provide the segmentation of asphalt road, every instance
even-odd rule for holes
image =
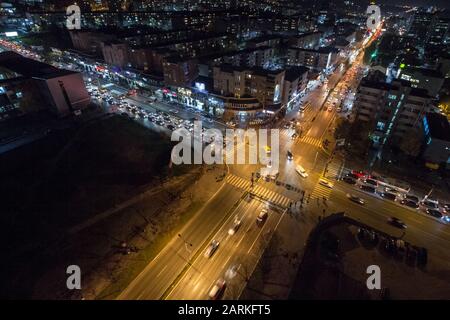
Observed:
[[[186,248],[185,242],[193,245],[187,247],[194,252],[203,246],[204,239],[208,238],[210,234],[220,223],[227,212],[238,201],[242,193],[226,183],[222,188],[218,190],[216,194],[189,222],[181,231],[182,239],[176,235],[168,244],[146,267],[118,297],[118,299],[136,300],[137,299],[159,299],[187,264],[189,253]]]
[[[249,202],[243,200],[233,211],[229,209],[236,203],[248,186],[252,172],[256,172],[261,165],[231,165],[230,170],[233,175],[241,178],[246,184],[239,188],[228,184],[213,198],[204,211],[199,213],[189,224],[183,235],[187,242],[193,243],[192,252],[188,251],[183,241],[175,238],[147,267],[119,297],[119,299],[157,299],[163,297],[167,299],[207,299],[209,291],[217,279],[224,277],[228,283],[223,299],[234,299],[238,297],[264,249],[265,244],[282,217],[281,213],[270,211],[268,220],[262,228],[257,227],[255,221],[257,215],[266,205],[265,201],[253,200]],[[334,185],[332,189],[321,186],[318,182],[330,157],[330,153],[322,148],[322,142],[337,113],[321,110],[329,89],[333,87],[341,75],[339,69],[329,80],[328,84],[309,93],[302,101],[311,101],[312,106],[301,115],[296,107],[286,115],[286,121],[296,117],[305,132],[300,138],[292,140],[291,136],[294,131],[289,129],[280,129],[280,164],[278,181],[282,182],[281,186],[261,179],[254,185],[262,187],[267,191],[272,191],[272,195],[282,195],[294,201],[300,200],[300,192],[286,189],[285,182],[305,192],[310,198],[308,207],[313,214],[322,215],[325,208],[325,214],[342,211],[358,220],[395,236],[401,236],[407,241],[427,248],[434,253],[443,257],[449,257],[448,242],[450,238],[450,228],[397,203],[367,194],[341,181],[331,181]],[[203,254],[206,247],[212,239],[220,240],[220,246],[211,258],[206,258]],[[392,216],[402,219],[408,226],[405,233],[387,223],[387,218]],[[242,218],[242,226],[233,236],[227,233],[236,216]],[[366,203],[362,206],[348,200],[346,193],[353,193],[365,199]],[[308,178],[302,178],[295,171],[296,164],[301,164],[309,173]],[[226,271],[232,266],[238,266],[237,272],[230,276]],[[292,162],[286,159],[286,150],[291,150],[294,156]],[[350,86],[355,85],[355,79],[349,79]],[[237,148],[244,148],[246,144],[240,144]],[[213,209],[215,214],[206,215]],[[187,264],[187,258],[193,259]],[[323,198],[329,199],[324,203]]]

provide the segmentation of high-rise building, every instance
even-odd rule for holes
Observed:
[[[364,78],[359,85],[356,95],[354,105],[356,112],[356,121],[362,121],[367,122],[373,127],[371,136],[375,146],[384,146],[388,140],[396,141],[400,141],[410,129],[419,129],[424,114],[430,110],[430,105],[431,97],[427,94],[427,90],[412,88],[409,82],[396,80],[389,83],[381,81]]]

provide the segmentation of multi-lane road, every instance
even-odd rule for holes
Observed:
[[[356,187],[336,179],[344,169],[344,160],[337,155],[333,156],[323,147],[323,141],[337,115],[336,110],[324,110],[323,106],[330,93],[339,82],[345,71],[338,67],[325,84],[311,91],[300,100],[300,104],[309,101],[311,106],[301,114],[298,105],[288,112],[284,121],[296,119],[303,135],[295,139],[290,138],[296,129],[280,129],[280,163],[277,182],[260,179],[252,184],[250,180],[253,172],[258,172],[262,165],[229,165],[230,172],[225,182],[214,195],[164,248],[129,285],[117,298],[122,299],[207,299],[209,291],[219,277],[228,281],[223,298],[228,299],[238,298],[272,234],[285,215],[290,203],[300,200],[305,190],[305,211],[309,214],[320,215],[343,211],[350,216],[383,231],[429,249],[430,253],[438,255],[445,261],[450,261],[450,252],[447,248],[450,240],[450,227],[389,200],[365,193]],[[145,97],[137,96],[127,100],[141,107],[167,111],[175,116],[187,119],[198,118],[204,120],[202,116],[163,103],[148,103]],[[401,219],[409,226],[405,233],[385,223],[391,215]],[[221,243],[214,255],[208,258],[203,253],[213,238]],[[263,208],[268,209],[268,218],[262,226],[256,225],[256,217]],[[346,197],[349,192],[365,199],[365,205],[354,204]],[[228,231],[237,217],[242,220],[242,226],[231,236]],[[326,188],[318,183],[327,167],[326,176],[334,188]],[[300,163],[310,175],[306,178],[300,177],[294,169]],[[349,87],[357,87],[357,80],[354,76],[346,82]],[[205,121],[206,126],[224,128],[221,123]],[[355,68],[362,64],[362,54],[352,63]],[[286,154],[288,150],[294,155],[292,160],[287,159]],[[246,142],[236,145],[239,149],[246,148]],[[269,201],[277,207],[268,207]],[[255,194],[254,198],[249,198],[249,193]],[[227,272],[231,267],[234,272]],[[178,110],[171,113],[170,109]]]

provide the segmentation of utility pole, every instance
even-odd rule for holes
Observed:
[[[190,255],[192,252],[192,250],[188,247],[192,247],[193,246],[192,243],[187,242],[180,233],[179,235],[178,233],[178,237],[184,242],[186,250]]]

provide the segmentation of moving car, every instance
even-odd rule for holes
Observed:
[[[268,212],[267,209],[262,209],[258,216],[257,217],[256,222],[261,225],[262,224],[266,221],[268,216]]]
[[[296,172],[302,176],[303,178],[307,178],[308,177],[308,173],[306,171],[301,165],[297,165],[296,168]]]
[[[319,184],[328,188],[333,188],[333,184],[327,180],[323,178],[320,178],[319,180]]]
[[[392,217],[388,218],[388,223],[398,228],[402,229],[406,229],[407,227],[405,223],[399,219],[395,217]]]
[[[220,299],[224,292],[226,287],[226,281],[223,279],[221,278],[217,280],[215,284],[211,289],[208,296],[212,300],[216,300]]]
[[[287,159],[289,160],[293,160],[293,153],[292,155],[291,151],[288,150],[287,153]]]
[[[363,199],[352,194],[346,194],[347,198],[350,200],[359,204],[364,205],[365,203],[364,199]]]
[[[230,235],[234,235],[237,232],[241,225],[242,221],[240,219],[236,218],[234,221],[233,226],[228,230],[228,234]]]
[[[205,257],[209,258],[214,254],[217,249],[219,245],[220,244],[218,240],[212,240],[212,241],[208,247],[207,248],[204,254]]]

